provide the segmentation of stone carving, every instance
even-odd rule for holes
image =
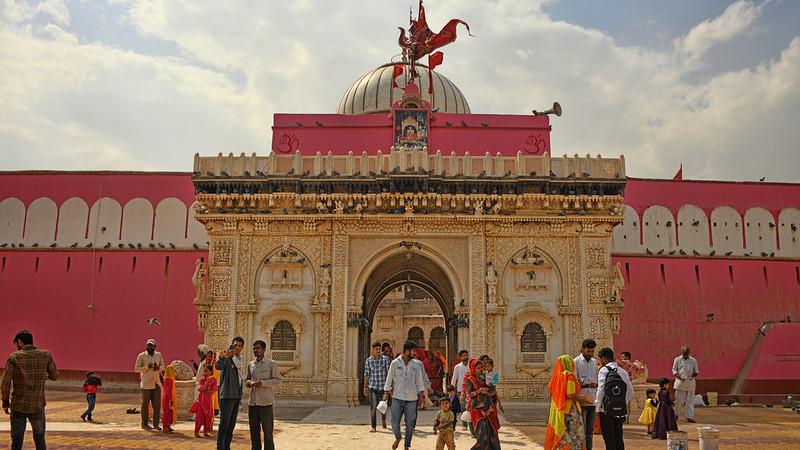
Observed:
[[[617,262],[614,268],[611,275],[611,293],[609,301],[622,301],[621,291],[625,289],[625,283],[624,278],[621,271],[621,263]]]
[[[327,264],[322,269],[322,274],[319,282],[319,286],[317,295],[316,299],[316,303],[321,304],[328,304],[329,300],[329,295],[331,283],[330,266],[331,265]]]
[[[176,381],[186,381],[191,380],[195,377],[192,370],[183,360],[174,360],[170,363],[175,369]]]
[[[231,254],[232,250],[229,242],[216,242],[213,247],[213,251],[214,263],[218,265],[229,265],[231,262]]]
[[[207,273],[206,269],[205,264],[201,259],[197,259],[195,264],[196,268],[194,273],[192,277],[192,282],[196,289],[196,299],[204,299],[206,295],[206,277]]]
[[[487,299],[490,304],[498,304],[498,299],[497,286],[499,281],[497,275],[497,273],[490,265],[487,269],[486,277],[487,293]]]

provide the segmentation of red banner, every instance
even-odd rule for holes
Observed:
[[[393,66],[392,86],[397,88],[401,87],[397,84],[396,79],[399,76],[403,74],[403,65],[399,64]]]

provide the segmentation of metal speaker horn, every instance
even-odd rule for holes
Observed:
[[[541,112],[534,110],[532,111],[534,115],[546,115],[555,114],[559,118],[562,114],[562,109],[561,105],[557,102],[554,102],[553,106],[549,109],[545,111]]]

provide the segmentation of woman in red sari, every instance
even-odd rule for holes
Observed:
[[[581,417],[580,403],[588,403],[588,399],[580,396],[581,387],[574,373],[574,361],[569,355],[562,355],[558,359],[548,387],[551,395],[551,404],[546,431],[545,450],[563,449],[568,450],[586,450],[584,429]]]
[[[429,363],[426,369],[426,373],[430,381],[433,390],[435,394],[443,394],[443,386],[442,377],[443,369],[442,362],[439,358],[434,356],[432,351],[428,350],[425,353]]]
[[[470,450],[500,450],[500,444],[498,433],[500,426],[496,408],[489,393],[489,389],[485,382],[483,370],[483,362],[477,359],[470,360],[469,371],[464,379],[467,388],[465,396],[477,442]]]

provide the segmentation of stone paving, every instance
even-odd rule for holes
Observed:
[[[111,450],[133,449],[191,450],[215,448],[215,438],[193,438],[193,422],[184,421],[173,425],[177,432],[171,434],[140,430],[140,416],[125,414],[126,409],[139,406],[139,396],[134,394],[99,394],[93,422],[82,422],[79,416],[86,407],[85,397],[79,393],[47,392],[47,440],[49,449],[62,450],[106,449]],[[390,429],[369,433],[368,408],[324,407],[304,404],[278,405],[275,409],[275,440],[277,449],[331,449],[335,448],[370,449],[389,449],[394,440]],[[720,449],[800,449],[800,415],[784,408],[730,407],[697,408],[697,424],[678,423],[682,430],[689,432],[690,448],[699,449],[696,427],[712,425],[721,431]],[[500,431],[501,445],[504,450],[541,449],[544,440],[547,405],[509,407],[501,420],[503,427]],[[434,449],[436,438],[430,431],[436,409],[421,410],[417,430],[412,443],[413,449]],[[643,426],[636,424],[625,425],[626,449],[666,449],[666,441],[654,441],[645,435]],[[240,414],[231,449],[244,450],[250,447],[246,408]],[[456,436],[456,447],[464,450],[475,444],[470,435],[458,429]],[[10,448],[8,419],[0,421],[0,449]],[[595,449],[603,449],[602,437],[595,436]],[[24,448],[33,448],[32,439],[28,431]]]

